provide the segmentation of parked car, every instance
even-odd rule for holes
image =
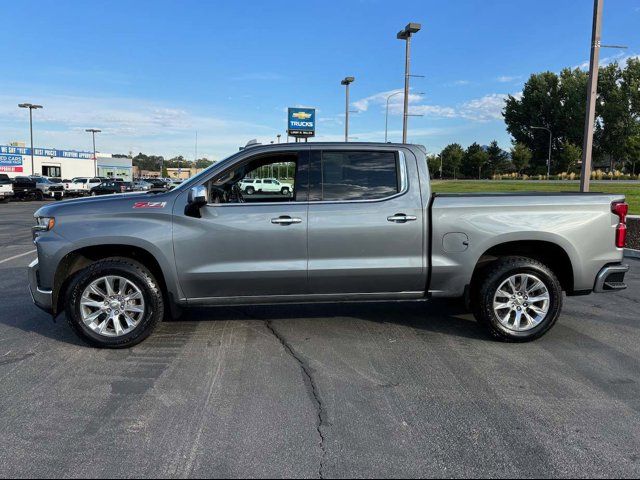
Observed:
[[[41,191],[44,197],[50,197],[56,200],[61,200],[64,196],[64,187],[62,183],[58,183],[51,181],[49,178],[41,176],[33,175],[29,177],[36,182],[36,188]]]
[[[165,190],[168,189],[168,182],[163,179],[148,179],[147,182],[151,183],[152,187],[152,189],[161,189]]]
[[[143,180],[139,180],[135,182],[134,183],[134,189],[138,191],[146,191],[150,190],[153,186],[153,184],[147,181]]]
[[[424,147],[400,144],[315,143],[261,146],[240,151],[168,192],[119,195],[89,201],[73,200],[40,208],[35,214],[34,240],[39,256],[29,267],[30,288],[35,304],[54,315],[65,309],[71,328],[92,345],[104,347],[128,347],[145,339],[167,312],[177,317],[183,307],[261,303],[402,300],[422,301],[439,297],[465,298],[478,321],[497,339],[517,342],[533,340],[549,332],[560,316],[564,296],[623,290],[627,265],[622,264],[628,207],[622,194],[496,194],[444,195],[432,193]],[[239,183],[269,163],[296,163],[293,196],[242,196]]]
[[[293,191],[293,186],[289,183],[282,182],[274,178],[257,178],[251,179],[247,178],[240,181],[240,187],[244,193],[251,195],[257,192],[260,193],[279,193],[283,195],[290,195]]]
[[[0,202],[6,202],[10,200],[14,196],[13,185],[12,181],[7,174],[0,174]]]
[[[76,177],[68,181],[63,183],[65,191],[68,196],[77,196],[88,195],[93,187],[97,186],[102,183],[100,179],[95,177]]]
[[[114,181],[106,181],[90,189],[90,196],[106,195],[108,194],[123,193],[127,191],[127,188],[124,182]]]
[[[44,193],[38,188],[35,180],[29,177],[23,176],[18,176],[13,179],[13,184],[14,198],[21,200],[44,200]]]

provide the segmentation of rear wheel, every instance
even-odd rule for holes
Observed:
[[[473,289],[472,308],[477,319],[488,331],[492,336],[503,341],[521,342],[530,341],[542,336],[551,329],[559,317],[562,307],[562,287],[557,277],[549,267],[539,261],[524,257],[505,257],[496,261],[477,282]]]
[[[44,195],[42,191],[40,190],[36,190],[35,195],[36,200],[39,201],[43,201],[44,199]]]
[[[66,293],[65,309],[68,323],[79,336],[93,346],[107,348],[124,348],[134,346],[149,336],[164,315],[164,305],[163,298],[159,285],[149,270],[139,263],[126,258],[115,257],[101,260],[78,272],[73,279]]]

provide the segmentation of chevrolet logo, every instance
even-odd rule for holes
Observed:
[[[292,114],[292,117],[302,120],[304,120],[308,119],[312,117],[312,114],[304,112],[296,112]]]

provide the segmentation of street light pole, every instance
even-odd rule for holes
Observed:
[[[30,132],[30,138],[31,160],[31,174],[35,176],[34,163],[34,153],[33,134],[32,111],[35,109],[42,109],[43,107],[39,105],[28,103],[22,103],[17,106],[20,108],[29,108]]]
[[[349,88],[350,84],[354,82],[355,78],[353,77],[346,77],[341,81],[341,85],[343,85],[346,87],[345,108],[345,142],[348,142],[349,134]]]
[[[389,102],[391,98],[399,94],[404,93],[402,92],[404,91],[400,90],[387,96],[386,103],[385,127],[385,143],[387,143],[388,131],[388,124],[389,106]],[[418,92],[418,95],[422,95],[425,93],[423,92]]]
[[[548,152],[547,169],[547,178],[551,177],[550,176],[551,157],[552,147],[552,132],[549,128],[545,127],[532,126],[531,128],[534,129],[544,130],[548,132],[549,134],[549,148]]]
[[[87,129],[84,131],[91,133],[92,133],[93,149],[94,171],[94,176],[96,177],[98,176],[97,165],[96,149],[95,138],[95,134],[101,132],[101,130],[91,128],[93,129]]]
[[[397,39],[405,40],[406,44],[405,61],[405,76],[404,99],[403,128],[403,133],[402,142],[407,143],[408,112],[409,100],[409,89],[410,67],[410,46],[412,34],[416,33],[421,29],[421,25],[417,23],[409,23],[404,29],[397,34]]]

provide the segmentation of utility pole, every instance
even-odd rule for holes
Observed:
[[[345,142],[349,142],[349,88],[350,84],[354,82],[355,78],[353,77],[346,77],[341,81],[341,85],[343,85],[346,87],[345,108]]]
[[[17,106],[20,108],[29,108],[30,132],[31,159],[31,174],[35,176],[34,163],[34,151],[33,136],[33,132],[32,111],[35,109],[40,109],[44,108],[40,105],[37,105],[29,103],[22,103]]]
[[[421,28],[421,24],[415,23],[409,23],[404,29],[397,34],[397,39],[404,40],[406,41],[405,61],[405,76],[404,99],[403,124],[403,130],[402,143],[407,143],[408,112],[409,102],[409,90],[410,68],[410,50],[411,38],[413,34],[418,32]]]
[[[603,5],[603,0],[594,0],[594,12],[589,74],[587,97],[587,109],[585,122],[583,146],[580,188],[580,192],[589,192],[592,161],[592,154],[594,130],[598,80],[599,68],[599,61],[601,42],[601,36]]]
[[[94,171],[94,176],[96,177],[98,176],[97,167],[96,144],[95,143],[95,134],[101,132],[101,130],[97,129],[87,129],[84,131],[91,133],[92,133],[93,149]]]

